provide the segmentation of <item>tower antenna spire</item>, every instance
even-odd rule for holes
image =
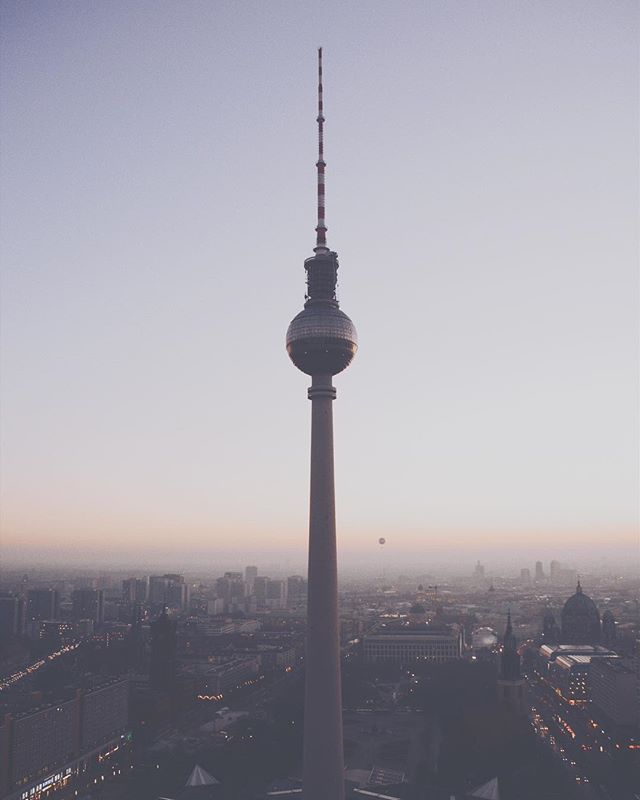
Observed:
[[[318,47],[318,114],[317,118],[318,128],[318,159],[316,164],[317,170],[317,212],[316,245],[314,249],[315,253],[323,253],[328,252],[326,240],[325,207],[325,170],[323,132],[325,119],[323,112],[322,54],[322,47]]]

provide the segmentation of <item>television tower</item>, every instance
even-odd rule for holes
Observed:
[[[307,289],[303,310],[290,322],[286,337],[286,349],[295,366],[313,379],[307,394],[312,405],[308,582],[303,788],[304,800],[344,800],[344,776],[337,579],[332,403],[337,394],[331,379],[349,365],[357,349],[357,333],[349,317],[340,310],[336,295],[338,261],[336,252],[329,250],[326,242],[324,170],[322,52],[322,47],[318,51],[318,103],[317,218],[315,255],[304,261]]]

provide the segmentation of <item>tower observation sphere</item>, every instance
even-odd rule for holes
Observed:
[[[339,309],[337,301],[307,300],[305,307],[290,323],[286,337],[286,348],[291,359],[298,369],[310,376],[322,374],[335,375],[341,372],[350,364],[357,349],[357,336],[355,327],[347,315]],[[324,257],[316,257],[313,261],[323,261]],[[321,265],[315,264],[306,268],[312,269]],[[331,253],[336,265],[335,253]]]

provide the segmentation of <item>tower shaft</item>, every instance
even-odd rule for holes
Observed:
[[[308,394],[312,407],[308,588],[308,615],[307,622],[303,792],[305,800],[344,800],[344,776],[338,608],[332,405],[336,392],[330,375],[314,375]]]

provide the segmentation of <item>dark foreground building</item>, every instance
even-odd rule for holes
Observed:
[[[0,796],[5,800],[39,800],[50,792],[67,787],[71,788],[83,779],[108,769],[111,757],[129,745],[128,716],[129,684],[125,678],[97,679],[92,687],[69,692],[66,697],[26,707],[19,702],[13,710],[5,713],[0,724]]]

